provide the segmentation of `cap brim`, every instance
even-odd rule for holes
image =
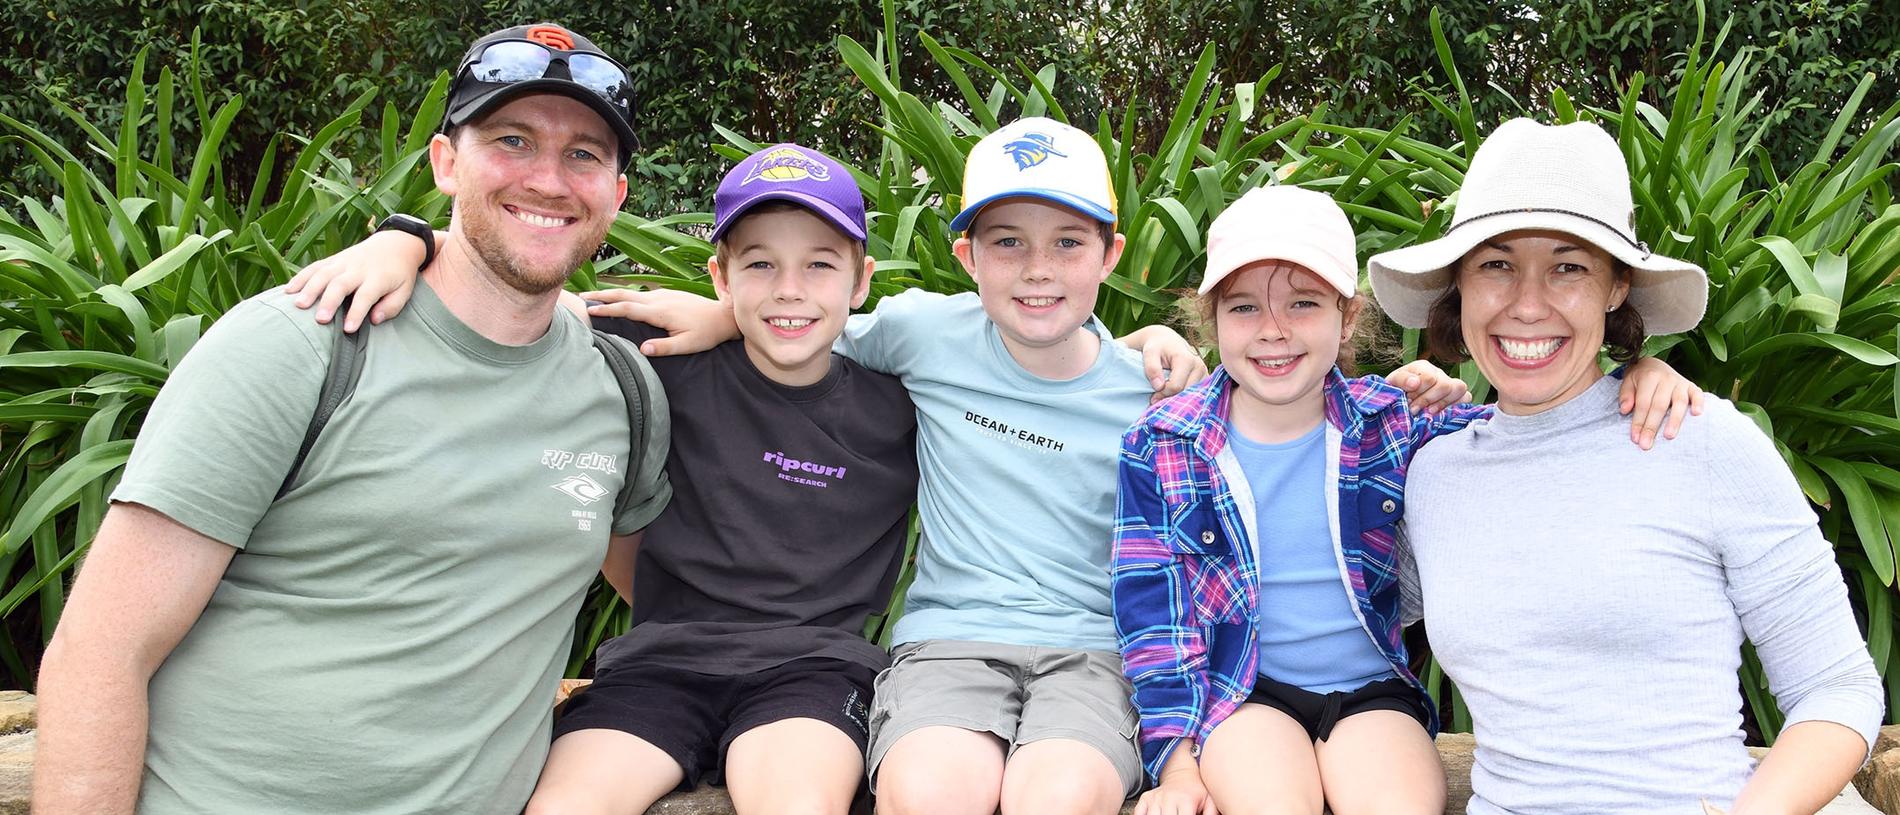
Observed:
[[[1226,277],[1239,269],[1261,261],[1281,261],[1298,265],[1310,270],[1349,299],[1357,295],[1358,269],[1342,267],[1330,253],[1302,241],[1280,240],[1265,240],[1230,253],[1223,253],[1220,258],[1210,257],[1209,265],[1197,290],[1197,294],[1206,294]]]
[[[866,241],[866,232],[864,224],[855,220],[831,203],[819,197],[797,191],[773,190],[756,195],[739,204],[722,222],[716,225],[709,240],[716,243],[749,210],[767,201],[786,201],[811,209],[829,223],[857,241]]]
[[[1075,209],[1100,222],[1112,224],[1116,222],[1115,213],[1097,203],[1089,201],[1064,191],[1041,188],[1026,188],[1000,192],[966,205],[952,220],[949,227],[952,232],[963,232],[968,230],[977,213],[986,206],[1002,199],[1021,197],[1035,198],[1050,201]]]
[[[1522,230],[1551,230],[1573,235],[1601,248],[1631,268],[1633,280],[1628,302],[1642,315],[1646,333],[1654,336],[1688,331],[1700,322],[1707,304],[1708,288],[1706,273],[1694,263],[1645,251],[1629,244],[1622,235],[1596,222],[1560,213],[1536,211],[1504,214],[1473,221],[1435,240],[1375,255],[1367,261],[1368,275],[1377,305],[1398,324],[1407,328],[1425,328],[1431,307],[1452,283],[1452,264],[1482,242],[1501,234]]]
[[[469,80],[469,86],[486,88],[473,93],[457,104],[452,105],[446,113],[446,120],[453,125],[462,125],[488,111],[520,96],[531,93],[553,93],[567,96],[581,102],[600,115],[621,141],[623,161],[640,146],[638,139],[627,120],[602,96],[568,80],[545,78],[505,84],[486,83]]]

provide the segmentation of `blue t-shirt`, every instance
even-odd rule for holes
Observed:
[[[916,404],[922,533],[915,577],[892,639],[897,643],[943,639],[1114,651],[1118,647],[1112,621],[1109,568],[1120,434],[1146,409],[1152,389],[1144,377],[1139,354],[1115,342],[1093,318],[1087,325],[1102,338],[1101,350],[1092,368],[1072,380],[1054,381],[1031,375],[1013,360],[975,293],[944,295],[914,290],[882,299],[873,313],[853,316],[835,349],[866,367],[899,376]]]
[[[1268,444],[1251,441],[1229,423],[1228,440],[1254,497],[1256,540],[1252,542],[1260,575],[1257,634],[1260,675],[1316,693],[1353,690],[1369,682],[1394,676],[1387,661],[1355,615],[1333,544],[1327,507],[1326,424],[1320,421],[1309,433],[1288,442]]]

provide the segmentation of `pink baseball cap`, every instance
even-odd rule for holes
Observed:
[[[1357,295],[1358,272],[1355,235],[1345,213],[1331,196],[1293,186],[1270,186],[1253,189],[1222,211],[1208,230],[1206,271],[1197,292],[1206,294],[1233,272],[1258,261],[1277,260],[1297,264],[1315,273],[1347,298]]]

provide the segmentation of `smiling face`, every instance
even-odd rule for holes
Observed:
[[[1004,343],[1018,363],[1033,373],[1052,378],[1072,378],[1094,363],[1095,337],[1082,328],[1092,314],[1100,285],[1119,261],[1124,239],[1117,233],[1105,242],[1103,223],[1070,208],[1035,197],[1004,198],[980,210],[967,237],[957,240],[953,251],[976,282],[985,313],[997,326]]]
[[[616,136],[605,121],[587,105],[560,94],[531,94],[517,98],[457,130],[454,139],[438,135],[431,144],[431,160],[439,190],[455,198],[450,238],[464,240],[471,256],[503,285],[534,296],[557,289],[599,246],[625,197],[627,181],[615,168]]]
[[[1314,273],[1298,265],[1268,259],[1243,266],[1208,295],[1215,298],[1215,329],[1221,360],[1236,386],[1230,406],[1230,419],[1248,438],[1269,443],[1295,438],[1312,429],[1323,416],[1322,386],[1355,326],[1361,300],[1348,300]]]
[[[1455,274],[1460,301],[1460,326],[1465,346],[1482,372],[1498,391],[1498,408],[1511,414],[1533,414],[1555,407],[1584,392],[1603,375],[1597,362],[1605,334],[1606,314],[1622,304],[1630,289],[1626,277],[1618,274],[1613,257],[1590,243],[1564,233],[1542,230],[1526,230],[1501,234],[1479,245],[1457,262]]]
[[[768,203],[743,215],[721,238],[719,255],[708,264],[719,299],[733,312],[749,359],[766,376],[784,385],[801,386],[821,381],[829,369],[832,344],[842,331],[851,310],[866,299],[873,262],[864,256],[862,245],[801,206]]]

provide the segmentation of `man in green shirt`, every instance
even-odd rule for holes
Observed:
[[[658,383],[648,379],[646,449],[631,450],[626,399],[581,320],[555,306],[563,281],[599,244],[624,197],[632,137],[625,71],[585,40],[555,25],[510,28],[477,41],[456,73],[445,130],[429,147],[438,188],[455,199],[447,242],[424,268],[412,307],[370,333],[357,387],[329,421],[292,481],[284,483],[316,405],[333,346],[332,329],[310,323],[280,290],[250,298],[221,319],[174,372],[152,409],[42,665],[36,811],[44,813],[519,813],[545,759],[553,693],[582,597],[602,562],[631,564],[639,533],[671,496],[664,474],[667,411]]]

